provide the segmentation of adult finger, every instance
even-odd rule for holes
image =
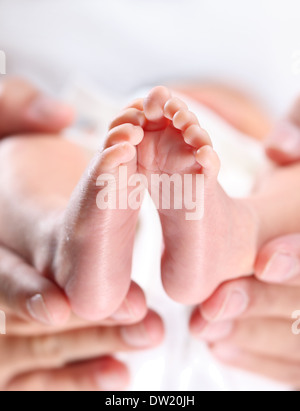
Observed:
[[[127,200],[132,189],[118,188],[124,183],[119,180],[119,165],[125,166],[129,176],[136,172],[136,148],[129,142],[116,145],[102,152],[97,153],[83,175],[73,193],[65,214],[58,245],[58,250],[54,263],[54,274],[55,280],[65,291],[69,299],[73,312],[81,318],[91,321],[97,321],[105,319],[112,315],[125,299],[131,283],[132,257],[139,211],[126,206],[114,206],[112,198]],[[108,203],[104,205],[107,195],[109,199]],[[135,137],[141,138],[138,132]],[[116,189],[112,188],[116,181]],[[108,194],[103,194],[108,190]]]
[[[300,362],[299,343],[299,336],[293,333],[292,325],[293,323],[291,319],[284,320],[280,319],[258,318],[253,319],[243,319],[235,322],[232,331],[225,341],[239,347],[243,350],[247,350],[254,353],[261,355],[273,356],[285,360]]]
[[[294,361],[281,359],[267,355],[261,355],[250,352],[246,350],[243,350],[229,343],[220,342],[213,345],[211,349],[212,353],[217,359],[226,364],[231,366],[251,372],[293,387],[300,387],[300,363]]]
[[[300,160],[300,98],[298,98],[286,119],[278,123],[269,137],[266,143],[266,151],[269,157],[278,164],[283,165],[291,164]]]
[[[127,367],[122,363],[110,357],[106,357],[94,360],[79,364],[69,365],[61,369],[56,370],[38,371],[16,377],[6,385],[4,391],[104,391],[121,390],[125,389],[129,381],[129,373]]]
[[[293,235],[285,236],[270,242],[263,247],[258,256],[255,268],[256,275],[259,280],[264,282],[281,284],[296,285],[300,285],[300,235]]]
[[[88,328],[92,326],[107,326],[111,327],[119,325],[126,325],[135,324],[143,320],[146,316],[148,312],[146,300],[144,293],[140,287],[136,283],[132,282],[127,297],[121,306],[112,317],[96,323],[90,323],[79,318],[72,314],[69,320],[65,324],[54,326],[45,325],[33,322],[34,323],[29,323],[14,315],[9,315],[7,319],[7,333],[11,336],[27,336],[52,334],[57,332]]]
[[[74,118],[74,111],[69,106],[44,95],[29,83],[24,80],[17,78],[8,78],[0,84],[0,137],[15,134],[27,132],[57,132],[70,125]]]
[[[254,278],[246,278],[242,279],[230,281],[221,285],[211,297],[198,308],[199,321],[201,317],[210,322],[226,321],[241,318],[265,317],[286,319],[291,317],[292,313],[299,308],[300,291],[300,287],[266,284]]]
[[[291,320],[274,319],[264,318],[256,318],[254,319],[242,319],[234,322],[212,323],[206,323],[203,329],[196,332],[195,328],[193,329],[195,337],[200,340],[205,341],[209,343],[224,342],[237,346],[243,350],[247,350],[260,355],[264,355],[273,356],[287,360],[291,360],[300,361],[300,356],[298,348],[299,344],[299,337],[293,333]],[[226,329],[226,333],[222,330]]]
[[[117,352],[150,348],[156,346],[162,341],[164,334],[164,329],[162,321],[156,313],[150,311],[143,321],[134,325],[114,327],[94,327],[87,329],[66,332],[54,335],[37,336],[25,338],[5,336],[1,339],[1,353],[5,353],[5,357],[1,359],[1,369],[12,376],[21,373],[32,371],[36,369],[60,368],[68,363],[85,360]]]
[[[41,324],[57,326],[65,324],[69,317],[70,313],[70,307],[67,298],[57,285],[41,275],[32,267],[12,252],[0,246],[0,307],[4,312],[11,313],[26,320],[35,321]]]

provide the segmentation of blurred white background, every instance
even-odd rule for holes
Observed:
[[[291,101],[300,90],[300,0],[254,0],[250,1],[230,0],[79,0],[0,0],[0,48],[7,52],[8,73],[25,75],[50,91],[58,93],[71,76],[86,78],[99,89],[117,94],[130,92],[141,86],[168,81],[197,80],[217,80],[240,87],[266,102],[275,115],[281,113],[290,105]]]

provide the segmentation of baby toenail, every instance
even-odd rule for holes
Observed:
[[[246,310],[249,304],[249,298],[247,294],[241,289],[235,289],[228,294],[222,304],[220,308],[214,309],[202,308],[202,313],[205,317],[212,321],[221,320],[228,320],[236,318],[243,314]]]

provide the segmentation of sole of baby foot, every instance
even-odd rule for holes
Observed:
[[[150,186],[153,175],[166,176],[181,176],[181,184],[188,175],[192,181],[199,181],[199,185],[191,184],[187,187],[191,192],[191,197],[200,210],[193,216],[183,201],[182,207],[165,209],[157,203],[163,230],[165,248],[162,259],[162,279],[166,291],[171,298],[181,303],[192,304],[201,302],[211,295],[220,283],[238,276],[251,273],[254,263],[256,246],[255,217],[245,201],[231,199],[217,182],[220,168],[220,160],[213,148],[210,136],[200,125],[197,118],[180,99],[173,97],[170,91],[164,87],[155,87],[143,102],[145,116],[147,121],[144,126],[144,138],[138,147],[138,164],[140,171],[146,175]],[[181,192],[172,188],[170,194],[171,198]]]

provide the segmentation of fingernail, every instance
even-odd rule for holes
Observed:
[[[126,299],[120,308],[121,309],[118,309],[116,313],[113,315],[111,317],[112,320],[118,322],[124,322],[134,320],[132,319],[136,318],[133,307],[129,304],[128,300]]]
[[[197,335],[201,340],[209,341],[210,342],[214,342],[220,340],[221,340],[227,337],[232,333],[234,324],[235,323],[228,321],[224,322],[218,323],[207,323],[204,326]]]
[[[115,372],[101,371],[103,372],[99,372],[95,373],[94,378],[96,384],[99,389],[99,390],[106,391],[114,391],[123,390],[126,385],[126,381],[125,381],[123,376]]]
[[[291,279],[296,276],[299,272],[298,267],[299,269],[299,263],[297,258],[291,255],[283,253],[275,253],[267,265],[261,276],[262,279],[274,282],[282,283],[283,282]]]
[[[70,110],[67,106],[48,97],[44,96],[40,96],[34,100],[31,104],[26,113],[26,117],[30,120],[36,122],[43,122],[50,121],[55,119],[64,117],[67,113],[69,116]]]
[[[143,323],[140,324],[126,327],[123,327],[120,329],[121,337],[125,343],[126,344],[132,347],[138,348],[142,348],[146,347],[151,346],[152,342],[150,337]]]
[[[270,136],[267,143],[270,148],[274,148],[284,152],[288,154],[294,154],[296,150],[298,152],[300,148],[300,130],[294,125],[290,122],[284,121],[277,125],[273,132]]]
[[[27,308],[29,313],[33,319],[43,324],[50,325],[54,324],[53,323],[51,316],[48,310],[43,297],[41,294],[37,294],[31,298],[27,301]]]
[[[245,312],[248,306],[249,302],[249,298],[245,292],[241,289],[235,289],[228,294],[222,304],[220,308],[215,309],[215,311],[209,309],[209,307],[205,308],[206,306],[204,305],[201,310],[202,315],[206,318],[212,321],[221,320],[228,320],[237,318]]]
[[[129,346],[135,348],[150,348],[158,345],[162,342],[165,333],[163,321],[159,315],[151,310],[150,309],[147,315],[142,322],[137,324],[128,326],[124,326],[120,328],[120,335],[124,343]]]

